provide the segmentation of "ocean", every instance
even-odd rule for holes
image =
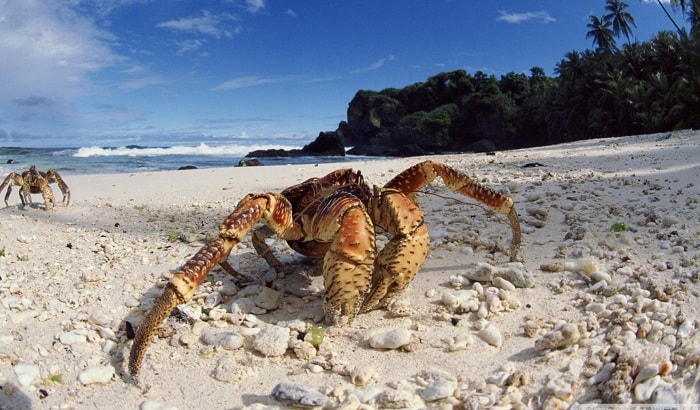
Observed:
[[[21,172],[33,165],[43,171],[52,168],[58,171],[60,175],[91,174],[136,173],[169,170],[176,170],[181,167],[192,166],[199,168],[235,167],[251,151],[261,149],[298,149],[305,145],[279,145],[272,143],[255,143],[251,140],[249,145],[240,143],[216,145],[204,143],[193,145],[179,145],[155,147],[132,145],[110,147],[92,146],[63,148],[0,147],[0,182],[9,172]],[[259,158],[263,165],[275,165],[313,163],[340,162],[362,159],[366,157],[353,156],[339,157],[307,156],[309,157]]]

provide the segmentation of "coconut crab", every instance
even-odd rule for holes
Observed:
[[[274,234],[287,241],[291,248],[304,255],[323,259],[324,309],[326,320],[332,324],[348,324],[357,314],[384,307],[407,287],[423,264],[429,249],[428,227],[424,223],[424,214],[418,206],[416,194],[424,186],[439,176],[452,191],[472,198],[507,216],[513,231],[509,257],[515,261],[521,244],[520,224],[513,200],[508,196],[483,185],[462,172],[438,162],[424,161],[403,171],[382,187],[369,188],[360,172],[349,169],[336,170],[321,178],[313,178],[277,193],[248,194],[220,226],[219,237],[207,242],[172,278],[139,327],[130,352],[128,367],[133,379],[139,374],[146,349],[158,328],[175,307],[189,300],[208,273],[217,263],[230,274],[237,274],[227,261],[232,248],[246,237],[258,221],[265,225],[253,232],[253,244],[257,252],[274,268],[280,264],[264,243],[264,239]],[[392,237],[382,250],[376,249],[375,232],[380,229]]]
[[[44,201],[46,210],[55,205],[55,198],[52,190],[49,184],[56,183],[63,194],[62,203],[68,207],[70,200],[70,189],[58,173],[53,168],[45,172],[37,170],[33,164],[28,170],[19,174],[12,172],[7,175],[0,187],[0,193],[6,185],[8,186],[4,200],[7,207],[8,205],[8,200],[12,191],[12,185],[20,187],[19,195],[23,207],[27,203],[32,203],[30,194],[42,194]]]

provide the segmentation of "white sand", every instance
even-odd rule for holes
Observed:
[[[9,207],[0,209],[0,334],[0,409],[27,408],[231,408],[282,405],[269,396],[275,385],[284,381],[314,388],[350,408],[358,408],[358,398],[367,401],[364,408],[373,408],[380,392],[404,391],[412,406],[462,405],[480,397],[486,403],[489,392],[506,407],[517,406],[517,399],[534,407],[601,401],[600,389],[586,381],[622,350],[638,360],[639,365],[673,363],[670,372],[661,374],[657,395],[686,403],[699,403],[700,319],[700,132],[683,132],[600,140],[500,153],[430,157],[467,172],[490,186],[509,188],[524,229],[522,252],[526,269],[534,275],[536,287],[509,292],[522,305],[517,309],[489,314],[486,319],[502,332],[504,343],[497,349],[477,337],[478,315],[451,311],[441,303],[443,294],[457,294],[449,278],[471,269],[473,263],[505,264],[510,231],[507,221],[480,208],[429,194],[420,197],[434,241],[429,258],[405,295],[414,314],[395,318],[382,309],[359,316],[350,328],[328,330],[317,363],[335,363],[336,369],[309,366],[289,349],[284,356],[264,358],[250,346],[254,336],[246,336],[245,346],[231,351],[203,344],[198,332],[246,331],[247,327],[220,321],[190,323],[171,318],[163,329],[176,334],[154,339],[147,353],[138,387],[130,384],[123,359],[131,345],[124,332],[126,318],[136,323],[162,289],[155,282],[182,265],[202,244],[195,239],[217,234],[218,225],[247,192],[275,191],[337,168],[338,164],[300,165],[65,177],[72,191],[72,205],[45,212],[36,203],[21,209],[15,188]],[[309,284],[298,274],[289,273],[272,286],[282,292],[281,308],[257,316],[256,328],[299,319],[312,323],[321,313],[320,277]],[[341,164],[362,170],[368,183],[380,184],[424,157]],[[412,352],[372,349],[365,340],[373,332],[397,328],[411,329],[415,341]],[[582,337],[558,349],[537,351],[534,344],[560,321],[581,325]],[[271,273],[247,242],[232,252],[231,265],[255,279]],[[588,260],[612,281],[598,290],[584,271],[545,272],[540,265]],[[452,397],[426,404],[422,381],[430,370],[441,370],[439,379],[456,389]],[[224,287],[223,308],[238,298],[228,275],[217,267],[211,282],[190,305],[202,304],[206,296]],[[355,386],[341,365],[373,371],[367,386]],[[279,244],[275,244],[292,272],[313,270]],[[502,371],[525,375],[525,385],[498,386]],[[465,350],[449,351],[455,336],[471,334],[474,342]],[[93,382],[110,363],[117,371],[107,382]],[[223,367],[237,367],[227,382],[213,378]],[[646,322],[661,329],[648,335],[638,330]],[[625,223],[631,231],[610,233],[613,223]],[[439,184],[429,190],[456,197]],[[529,337],[523,332],[528,319],[535,336]],[[586,305],[601,307],[601,313],[587,312]],[[182,233],[190,242],[168,238]]]

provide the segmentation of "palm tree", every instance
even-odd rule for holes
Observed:
[[[593,43],[598,45],[598,51],[602,51],[607,54],[610,54],[616,47],[613,31],[610,28],[612,24],[611,22],[591,14],[590,19],[590,23],[586,26],[590,29],[587,33],[586,38],[593,38]]]
[[[618,37],[622,34],[624,34],[627,40],[628,44],[630,44],[630,35],[632,32],[630,25],[636,27],[635,21],[632,15],[626,10],[629,5],[619,0],[607,0],[605,8],[609,13],[604,16],[604,20],[612,23],[612,30],[614,35]]]

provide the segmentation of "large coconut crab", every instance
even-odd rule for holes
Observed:
[[[68,207],[70,200],[70,189],[58,173],[53,169],[44,172],[37,170],[33,164],[28,170],[19,174],[12,172],[6,176],[2,184],[0,184],[0,193],[8,185],[4,201],[8,207],[8,200],[12,191],[12,186],[20,186],[19,195],[23,206],[31,202],[31,194],[41,194],[44,200],[45,208],[47,210],[55,205],[55,198],[52,190],[49,184],[56,183],[63,194],[62,203]]]
[[[274,234],[287,241],[295,251],[307,256],[323,258],[324,308],[326,320],[333,324],[348,324],[357,314],[383,307],[407,287],[423,264],[429,249],[429,236],[423,213],[417,204],[416,192],[439,176],[452,191],[473,198],[508,217],[512,231],[510,258],[514,261],[520,248],[521,234],[518,216],[511,198],[483,185],[466,175],[442,163],[425,161],[406,169],[382,187],[369,188],[359,171],[339,169],[321,178],[313,178],[277,193],[249,194],[239,202],[236,208],[221,224],[218,238],[209,241],[174,275],[139,327],[131,349],[128,367],[133,378],[138,375],[147,347],[158,328],[175,307],[189,300],[208,273],[217,263],[229,273],[236,274],[227,259],[233,247],[245,238],[258,221],[266,225],[254,231],[253,242],[256,249],[273,267],[279,263],[266,248],[263,239]],[[377,252],[374,235],[379,228],[392,236],[384,248]]]

